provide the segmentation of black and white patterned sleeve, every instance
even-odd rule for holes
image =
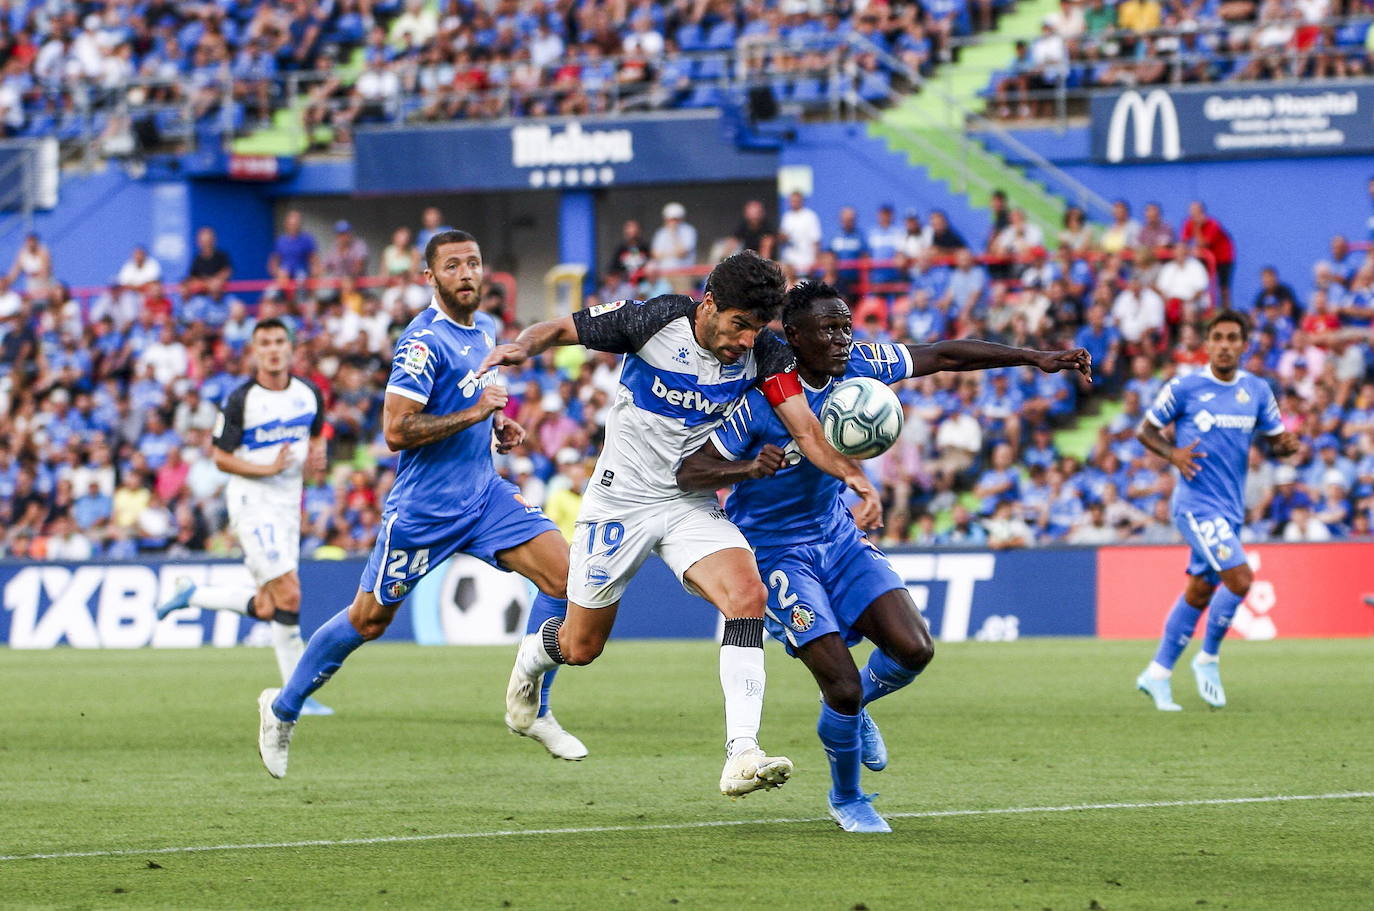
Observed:
[[[254,383],[250,381],[243,384],[230,393],[221,405],[213,431],[212,445],[225,452],[232,454],[241,445],[244,428],[244,412],[246,397]]]
[[[795,370],[796,364],[795,354],[789,344],[780,336],[771,330],[765,329],[757,337],[754,350],[758,366],[758,376],[760,382],[770,376]]]
[[[658,332],[674,320],[691,313],[697,304],[690,297],[679,295],[663,295],[644,302],[625,300],[601,304],[578,311],[572,315],[580,343],[591,349],[621,354],[637,352]]]
[[[298,378],[303,382],[312,394],[316,408],[316,412],[310,428],[310,437],[317,437],[321,434],[325,421],[325,407],[321,392],[315,384],[306,378]]]

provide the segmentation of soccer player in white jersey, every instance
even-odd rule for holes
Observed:
[[[856,520],[868,528],[880,522],[881,505],[859,466],[830,448],[802,394],[790,348],[775,334],[763,330],[783,301],[784,281],[778,265],[749,251],[727,258],[710,272],[703,301],[668,294],[643,303],[619,300],[529,327],[511,344],[497,347],[482,365],[518,364],[554,345],[582,344],[593,349],[624,354],[617,395],[608,419],[605,442],[577,522],[570,557],[567,619],[551,618],[521,643],[507,693],[507,714],[517,729],[535,719],[540,676],[562,664],[586,665],[599,656],[610,633],[625,586],[651,552],[658,552],[687,590],[707,598],[725,617],[719,674],[725,698],[727,760],[719,783],[722,793],[734,797],[785,783],[793,766],[786,757],[767,757],[758,744],[765,680],[762,640],[766,594],[747,542],[710,494],[682,492],[674,476],[679,460],[700,446],[747,390],[758,384],[801,449],[819,468],[841,479],[862,498]]]
[[[1275,455],[1286,456],[1297,451],[1297,435],[1284,429],[1277,403],[1268,384],[1238,367],[1247,346],[1249,324],[1244,315],[1224,309],[1207,321],[1204,344],[1209,360],[1207,369],[1168,382],[1139,426],[1137,436],[1141,443],[1175,467],[1180,477],[1171,501],[1175,524],[1191,548],[1186,587],[1169,613],[1155,657],[1137,679],[1137,688],[1149,696],[1159,711],[1181,711],[1172,698],[1170,679],[1174,665],[1187,646],[1204,611],[1208,614],[1203,646],[1191,664],[1201,698],[1217,709],[1227,704],[1219,673],[1218,653],[1232,619],[1250,589],[1254,577],[1237,534],[1244,521],[1244,487],[1251,441],[1258,432],[1268,439]],[[1175,439],[1169,440],[1162,431],[1173,423]]]
[[[299,630],[301,591],[298,569],[303,464],[324,467],[323,404],[319,391],[310,382],[289,372],[294,347],[289,328],[275,317],[256,324],[251,336],[251,353],[256,367],[254,377],[229,393],[220,410],[214,432],[213,454],[216,467],[230,475],[225,492],[231,527],[237,537],[256,590],[222,586],[199,586],[182,579],[173,597],[158,609],[158,619],[185,607],[229,611],[270,622],[274,649],[283,681],[288,679],[305,648]],[[333,711],[311,699],[302,709],[304,714],[327,715]]]
[[[432,237],[425,248],[426,276],[435,298],[403,331],[394,354],[381,419],[387,446],[401,453],[395,482],[384,503],[383,526],[350,605],[325,622],[311,638],[295,671],[282,689],[267,689],[259,695],[259,753],[269,774],[280,779],[286,774],[290,742],[305,699],[327,682],[356,648],[381,636],[416,583],[455,552],[466,553],[504,571],[518,572],[537,586],[536,608],[561,617],[567,577],[567,543],[556,526],[495,471],[491,453],[494,434],[499,451],[507,451],[524,440],[524,429],[501,413],[509,397],[495,374],[479,368],[495,341],[475,317],[484,270],[480,248],[470,233],[446,230]],[[549,714],[543,728],[533,730],[533,717],[519,729],[558,754],[548,735],[562,733]],[[580,749],[574,738],[568,748]]]

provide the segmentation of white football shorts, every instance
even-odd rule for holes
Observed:
[[[689,592],[698,594],[683,578],[692,565],[711,554],[730,548],[750,550],[748,542],[712,496],[692,496],[628,507],[587,499],[577,520],[571,548],[567,593],[569,602],[588,608],[606,607],[619,601],[627,585],[651,552],[659,555]]]
[[[289,509],[246,506],[231,511],[231,525],[243,551],[245,565],[259,588],[272,580],[298,569],[300,537],[300,508]]]

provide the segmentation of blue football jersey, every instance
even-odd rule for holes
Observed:
[[[1219,381],[1208,368],[1185,377],[1172,379],[1160,392],[1145,418],[1161,429],[1171,423],[1175,424],[1176,446],[1185,447],[1198,440],[1197,450],[1206,456],[1199,460],[1200,469],[1191,481],[1179,476],[1173,499],[1174,512],[1222,516],[1238,527],[1244,518],[1244,488],[1250,443],[1256,431],[1268,437],[1284,432],[1277,403],[1267,382],[1241,370],[1230,383]]]
[[[467,328],[451,320],[434,302],[407,325],[398,342],[386,391],[423,404],[422,413],[440,415],[458,412],[475,404],[483,389],[499,379],[496,370],[479,376],[476,370],[495,342],[490,335],[475,324]],[[483,494],[495,473],[491,457],[492,421],[489,417],[445,439],[400,452],[396,481],[387,498],[386,508],[414,518],[449,518],[462,512],[475,498]]]
[[[501,337],[501,326],[498,320],[486,311],[478,310],[473,313],[473,320],[474,326],[488,334],[492,340],[494,346]]]
[[[820,470],[804,458],[794,440],[759,390],[753,389],[741,401],[739,406],[710,438],[726,459],[753,459],[767,443],[785,450],[789,464],[770,478],[738,482],[726,502],[727,514],[755,548],[830,539],[844,523],[853,521],[842,502],[843,482]],[[870,377],[891,385],[912,375],[912,363],[905,345],[859,342],[853,345],[845,378]],[[804,392],[811,409],[818,417],[835,379],[817,390],[803,383]]]

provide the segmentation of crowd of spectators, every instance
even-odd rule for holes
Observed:
[[[1057,92],[1065,90],[1232,81],[1322,79],[1367,76],[1374,70],[1374,36],[1370,29],[1374,8],[1367,0],[1207,0],[1193,3],[1177,0],[1060,0],[1059,10],[1044,18],[1038,37],[1016,42],[1008,65],[991,76],[987,91],[994,113],[1003,118],[1045,117],[1054,112]]]
[[[768,85],[778,101],[816,107],[853,93],[875,102],[886,97],[894,71],[924,71],[950,55],[950,39],[990,26],[1008,0],[944,0],[923,3],[855,4],[792,0],[331,0],[320,2],[261,0],[93,0],[81,4],[14,0],[0,5],[0,129],[7,135],[55,135],[69,140],[96,134],[108,154],[126,154],[166,139],[211,136],[263,125],[280,109],[297,108],[311,133],[326,142],[348,142],[354,123],[394,119],[442,120],[504,116],[576,115],[615,110],[720,105],[727,85]]]
[[[974,336],[1038,349],[1082,345],[1094,354],[1094,383],[1022,369],[935,375],[899,385],[907,425],[893,450],[866,463],[887,502],[886,540],[928,544],[1012,546],[1177,541],[1167,511],[1174,473],[1135,440],[1133,431],[1164,381],[1206,366],[1197,325],[1216,305],[1215,275],[1192,255],[1196,245],[1230,240],[1197,203],[1177,232],[1156,205],[1139,224],[1123,201],[1117,221],[1098,232],[1071,214],[1059,235],[1021,250],[1031,226],[999,199],[995,224],[986,237],[967,239],[939,213],[882,207],[869,221],[850,209],[827,238],[803,196],[794,193],[777,223],[759,200],[745,202],[739,227],[702,256],[683,204],[668,202],[649,240],[632,221],[587,303],[697,289],[705,262],[744,246],[773,254],[792,276],[819,276],[846,289],[854,306],[856,339],[923,343]],[[251,372],[245,353],[255,319],[280,316],[296,331],[295,371],[322,389],[330,467],[306,475],[303,554],[333,556],[365,552],[374,541],[398,456],[383,443],[379,419],[394,338],[431,297],[416,271],[421,240],[446,227],[442,213],[431,207],[416,230],[401,226],[377,255],[342,221],[327,244],[315,241],[296,212],[286,215],[268,264],[273,283],[255,301],[234,294],[235,267],[210,228],[200,228],[189,274],[167,277],[147,250],[137,246],[109,290],[88,301],[72,300],[40,238],[27,239],[0,287],[0,553],[47,559],[234,552],[221,494],[225,479],[209,455],[218,403]],[[1286,278],[1266,269],[1257,298],[1231,303],[1255,320],[1244,367],[1273,385],[1288,427],[1303,439],[1303,452],[1279,464],[1253,452],[1243,538],[1301,540],[1369,536],[1374,488],[1374,261],[1338,236],[1309,276]],[[570,346],[507,375],[510,414],[530,431],[528,442],[497,464],[569,533],[617,385],[617,358]],[[480,303],[511,333],[518,331],[513,304],[493,285]],[[1099,426],[1089,452],[1060,452],[1061,429]]]

